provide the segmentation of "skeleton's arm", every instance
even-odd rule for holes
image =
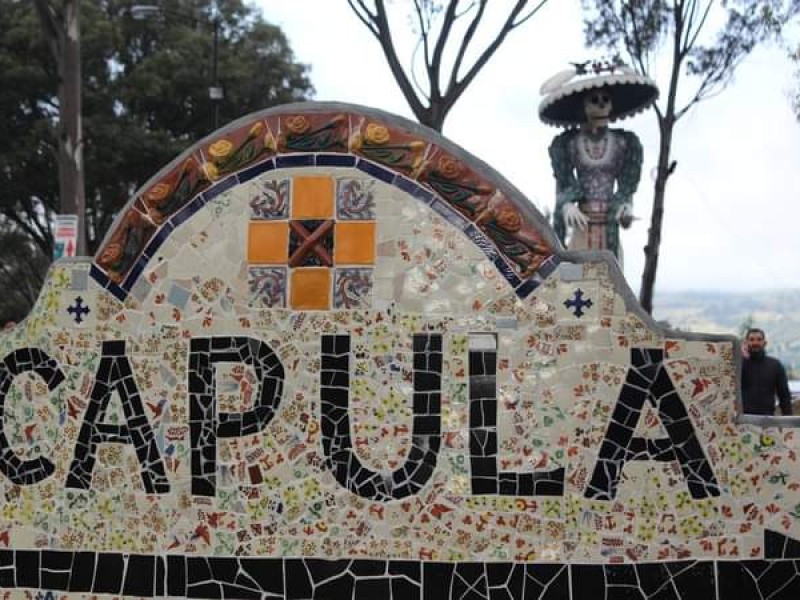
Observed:
[[[616,207],[616,219],[625,227],[629,226],[633,216],[632,206],[633,196],[639,184],[643,159],[643,151],[641,143],[635,133],[626,131],[619,132],[624,136],[626,149],[620,174],[617,181],[617,188],[612,201],[612,206]]]
[[[556,204],[553,217],[555,233],[563,243],[566,236],[566,226],[576,227],[581,219],[585,227],[586,217],[578,208],[577,204],[582,197],[582,191],[576,178],[573,166],[569,158],[569,141],[574,132],[567,131],[555,137],[549,148],[549,153],[554,177],[556,181]]]

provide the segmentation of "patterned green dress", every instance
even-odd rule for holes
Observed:
[[[569,203],[575,203],[588,218],[589,224],[584,232],[573,232],[570,249],[608,249],[619,259],[620,255],[618,210],[624,205],[630,206],[640,178],[643,155],[641,143],[634,133],[620,129],[603,129],[596,133],[581,129],[573,129],[564,132],[555,137],[549,149],[551,163],[556,181],[556,206],[554,216],[554,230],[564,244],[567,232],[562,209]]]

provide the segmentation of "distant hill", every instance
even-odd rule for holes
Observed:
[[[800,289],[784,289],[749,293],[733,293],[706,291],[656,292],[654,306],[654,319],[668,322],[674,328],[686,331],[740,335],[741,326],[751,319],[753,326],[763,328],[767,336],[769,353],[783,361],[787,368],[792,370],[795,379],[800,379]]]

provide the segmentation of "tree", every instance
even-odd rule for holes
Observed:
[[[57,6],[50,0],[33,0],[39,16],[46,43],[57,68],[58,80],[58,108],[57,134],[59,190],[59,208],[61,213],[79,215],[76,253],[80,256],[86,253],[85,224],[80,217],[85,211],[85,191],[84,187],[81,97],[80,18],[81,0],[62,0]]]
[[[94,253],[114,218],[137,188],[184,149],[213,130],[214,108],[207,94],[211,79],[211,28],[203,26],[210,21],[212,0],[171,0],[160,3],[163,7],[193,16],[195,20],[172,19],[167,15],[154,21],[135,21],[128,12],[133,0],[84,0],[81,5],[82,37],[81,42],[84,168],[88,252]],[[31,277],[22,288],[38,290],[52,251],[52,217],[59,209],[58,171],[59,75],[32,1],[0,0],[0,140],[0,231],[0,265],[18,268],[21,258],[4,239],[24,240],[31,254],[30,268],[14,271]],[[296,63],[284,34],[241,0],[217,0],[221,23],[219,55],[220,82],[227,92],[219,107],[223,123],[254,110],[307,98],[312,90],[305,65]],[[0,320],[19,317],[19,310],[7,304],[7,295],[0,295]],[[7,270],[0,269],[0,288],[14,285]],[[29,308],[35,296],[22,302]]]
[[[0,331],[7,321],[17,322],[23,319],[38,296],[49,261],[36,247],[24,232],[14,228],[13,224],[5,223],[0,225],[0,278],[4,291],[0,305]]]
[[[659,255],[667,183],[677,164],[671,153],[676,124],[696,104],[722,91],[731,80],[738,65],[759,44],[780,34],[783,27],[798,10],[798,0],[730,0],[719,2],[711,0],[582,0],[587,14],[585,21],[585,35],[588,46],[600,47],[626,55],[631,64],[644,75],[653,77],[656,57],[666,59],[668,63],[668,76],[655,110],[659,133],[659,148],[653,194],[653,204],[639,298],[643,309],[651,314]],[[719,29],[711,29],[716,16],[723,17]],[[677,93],[689,84],[689,92]]]
[[[459,6],[459,0],[449,0],[446,4],[432,0],[414,0],[412,15],[417,42],[417,51],[421,48],[426,84],[421,86],[415,76],[414,59],[408,71],[401,63],[392,33],[390,20],[384,0],[375,0],[370,3],[364,0],[347,0],[350,8],[379,43],[394,77],[418,121],[440,132],[446,117],[457,101],[501,45],[509,33],[524,23],[540,10],[547,0],[515,0],[498,30],[484,47],[474,52],[470,47],[486,15],[488,0],[472,0],[465,6]],[[464,27],[461,37],[453,32],[463,23]],[[468,55],[475,58],[470,64]],[[449,65],[449,75],[444,65]]]

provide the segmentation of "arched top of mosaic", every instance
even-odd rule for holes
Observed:
[[[360,201],[358,189],[343,187],[340,181],[324,176],[334,168],[353,169],[405,192],[428,206],[467,236],[497,268],[520,298],[528,295],[558,266],[561,246],[545,219],[523,195],[493,169],[428,128],[378,110],[338,103],[299,103],[273,108],[245,117],[205,138],[164,168],[133,196],[116,220],[94,259],[91,277],[121,300],[127,297],[147,265],[168,238],[204,206],[237,187],[272,173],[291,168],[291,202],[283,200],[281,188],[274,191],[274,199],[253,207],[248,251],[257,262],[295,266],[329,266],[338,259],[352,266],[369,262],[369,257],[355,256],[350,248],[374,240],[374,213],[348,211],[346,204]],[[333,226],[337,220],[342,222],[334,235]]]

